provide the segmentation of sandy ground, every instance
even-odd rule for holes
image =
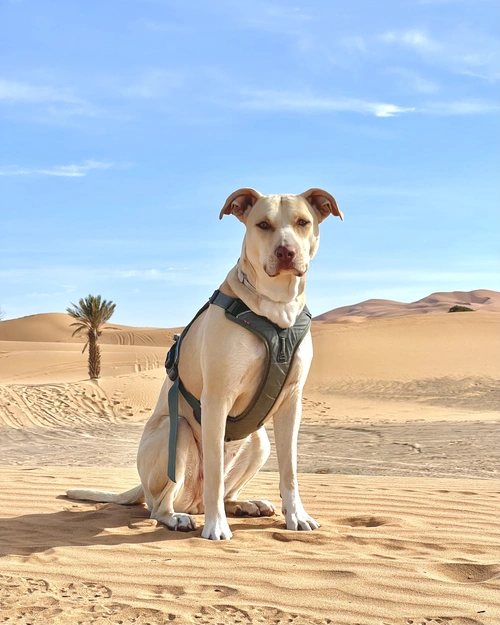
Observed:
[[[315,360],[305,392],[303,421],[299,443],[300,490],[308,511],[323,524],[318,531],[307,533],[285,531],[283,518],[230,519],[233,541],[213,543],[199,539],[199,532],[175,534],[149,519],[145,507],[72,502],[63,495],[67,488],[90,486],[124,491],[138,482],[134,459],[144,423],[151,413],[164,377],[163,360],[174,330],[116,327],[103,334],[103,377],[97,382],[87,381],[81,339],[72,338],[66,315],[41,315],[0,323],[0,623],[38,624],[53,623],[105,624],[226,623],[409,625],[423,624],[500,625],[499,500],[500,313],[482,310],[472,313],[369,318],[314,325]],[[277,465],[274,450],[264,470],[247,488],[249,498],[267,498],[279,503]]]

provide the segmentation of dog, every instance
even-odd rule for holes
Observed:
[[[178,368],[183,384],[201,403],[201,428],[184,396],[178,394],[179,418],[175,464],[176,482],[170,480],[167,475],[170,423],[167,397],[172,383],[167,377],[154,412],[145,427],[138,451],[137,466],[142,484],[124,493],[77,489],[66,491],[70,498],[122,504],[146,503],[152,517],[172,530],[191,531],[197,528],[193,515],[206,513],[201,537],[214,540],[226,540],[233,537],[225,515],[273,516],[276,512],[275,506],[266,500],[240,501],[239,493],[264,465],[270,453],[270,444],[265,428],[261,427],[242,440],[224,442],[227,415],[242,413],[255,395],[262,378],[266,347],[257,336],[227,319],[222,308],[211,305],[193,322],[181,345]],[[306,273],[319,245],[319,224],[330,214],[343,218],[335,200],[328,192],[315,188],[298,195],[264,195],[251,188],[242,188],[228,196],[219,217],[232,214],[246,226],[239,262],[232,268],[219,290],[222,294],[242,300],[253,313],[266,318],[280,328],[291,328],[305,305]],[[300,498],[296,476],[298,431],[301,417],[302,391],[312,359],[312,338],[309,330],[297,349],[284,384],[266,420],[272,419],[278,460],[283,514],[287,529],[310,531],[319,527],[319,523],[306,512]]]

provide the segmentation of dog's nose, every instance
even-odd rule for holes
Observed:
[[[290,267],[296,254],[296,253],[292,248],[283,246],[279,246],[275,251],[275,255],[279,262],[279,266],[285,268]]]

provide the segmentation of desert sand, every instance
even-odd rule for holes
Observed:
[[[299,482],[305,507],[323,526],[311,533],[285,531],[283,516],[252,519],[230,518],[233,541],[213,543],[198,538],[201,530],[185,534],[171,532],[148,517],[145,507],[70,501],[64,494],[67,489],[87,486],[122,491],[139,483],[134,460],[143,426],[153,409],[164,378],[163,359],[176,329],[134,328],[111,324],[101,337],[103,370],[100,381],[86,380],[86,355],[81,355],[84,339],[71,336],[70,317],[56,312],[0,322],[0,623],[43,624],[251,623],[356,625],[500,625],[499,503],[500,294],[482,289],[469,293],[440,293],[425,298],[425,310],[409,313],[403,304],[376,299],[376,311],[365,303],[328,312],[313,327],[315,358],[304,395],[304,413],[299,442]],[[279,504],[277,465],[274,449],[266,467],[247,488],[248,498],[267,498]],[[473,313],[444,313],[452,304],[469,301]]]

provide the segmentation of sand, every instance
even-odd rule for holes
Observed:
[[[163,360],[175,330],[113,326],[102,337],[103,377],[98,381],[86,380],[86,356],[81,354],[84,341],[72,336],[67,315],[47,314],[0,322],[0,623],[37,624],[257,623],[399,625],[500,625],[499,500],[500,313],[485,307],[473,313],[392,315],[390,305],[387,316],[314,324],[315,359],[304,395],[304,414],[299,443],[299,479],[305,507],[323,526],[312,533],[286,531],[283,516],[258,519],[230,518],[233,540],[215,543],[200,539],[200,530],[187,534],[173,533],[149,519],[145,507],[70,501],[63,495],[68,488],[91,486],[123,491],[138,483],[134,457],[144,424],[153,409],[164,377]],[[247,488],[249,498],[267,498],[279,504],[277,465],[274,449],[265,468]]]

